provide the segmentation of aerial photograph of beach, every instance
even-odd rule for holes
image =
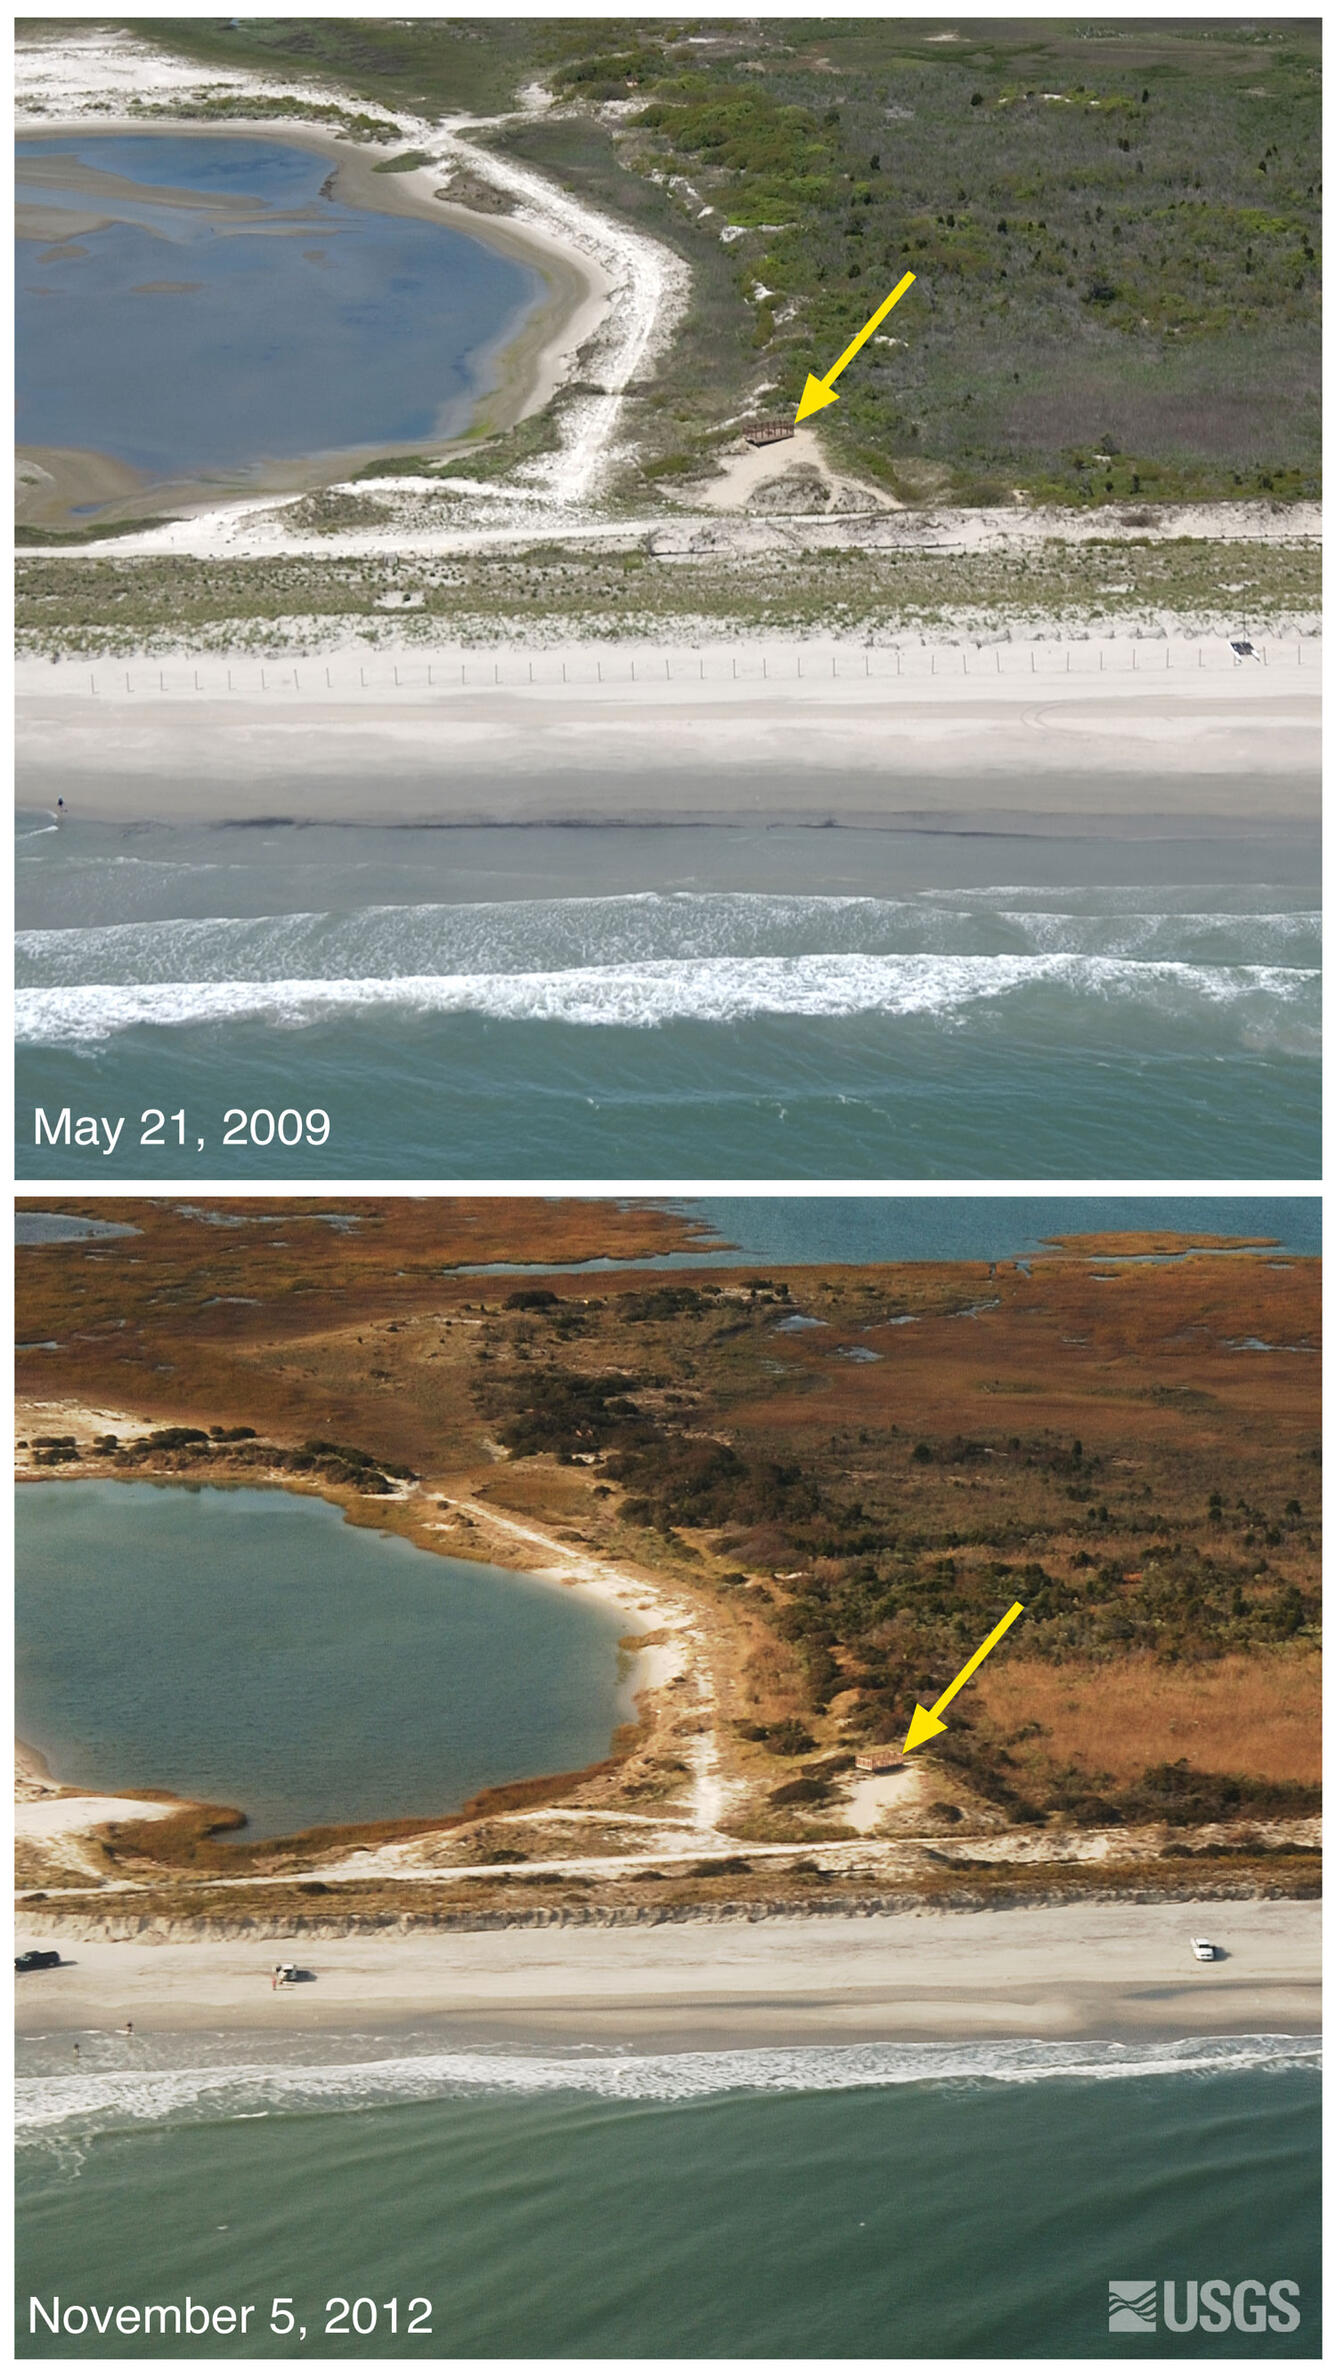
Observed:
[[[1314,1197],[499,1197],[72,1195],[20,1200],[17,1221],[18,2351],[21,2357],[1307,2358],[1319,2355],[1319,1200]]]
[[[1319,1130],[1320,20],[1217,18],[56,18],[22,24],[17,41],[17,1172],[65,1184],[238,1180],[1309,1180]]]

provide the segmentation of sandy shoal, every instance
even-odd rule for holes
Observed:
[[[180,1807],[180,1803],[102,1794],[71,1794],[54,1796],[40,1801],[16,1803],[13,1828],[19,1841],[38,1841],[82,1834],[93,1828],[113,1823],[154,1821],[166,1817]]]
[[[1320,1909],[1316,1903],[1239,1901],[1192,1904],[1105,1903],[991,1911],[497,1930],[371,1939],[259,1938],[158,1943],[63,1940],[55,1929],[32,1938],[63,1949],[70,1964],[16,1984],[19,2031],[103,2029],[132,2019],[137,2031],[383,2025],[452,2018],[516,2033],[705,2042],[1154,2034],[1313,2031],[1319,2027]],[[315,1979],[276,1994],[269,1970],[281,1958],[298,1959]],[[1212,1967],[1195,1963],[1188,1942],[1195,1933],[1216,1941],[1228,1954]]]
[[[816,824],[1095,832],[1309,825],[1318,818],[1319,670],[1282,653],[1273,667],[1194,666],[1179,654],[1134,666],[1128,646],[1107,646],[1107,669],[1089,644],[981,656],[908,654],[897,677],[896,656],[852,647],[799,660],[794,650],[708,646],[690,654],[581,647],[531,656],[404,652],[259,664],[255,661],[19,663],[19,802],[106,821],[215,823],[278,818],[358,824]]]

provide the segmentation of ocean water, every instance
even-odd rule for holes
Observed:
[[[1272,1261],[1321,1253],[1320,1197],[1162,1197],[1149,1193],[1126,1197],[888,1196],[866,1197],[797,1192],[784,1195],[709,1196],[651,1201],[708,1226],[711,1237],[691,1252],[553,1263],[505,1262],[459,1268],[464,1274],[587,1273],[734,1266],[1026,1259],[1065,1235],[1096,1233],[1162,1231],[1189,1238],[1231,1237],[1269,1242]],[[56,1212],[18,1210],[14,1238],[19,1247],[137,1236],[136,1227]],[[354,1234],[360,1226],[356,1211],[325,1216],[332,1229]],[[1128,1257],[1126,1262],[1177,1262],[1178,1256]],[[215,1217],[234,1224],[247,1218],[236,1210]]]
[[[159,482],[207,471],[236,472],[272,459],[441,438],[462,430],[494,377],[493,359],[545,291],[539,274],[450,227],[341,203],[323,194],[331,159],[304,147],[228,135],[77,134],[19,141],[17,200],[82,215],[98,212],[99,199],[24,176],[31,161],[61,158],[135,187],[106,186],[113,220],[60,242],[20,239],[16,280],[17,436],[22,444],[90,449],[113,456]],[[154,201],[154,189],[196,192],[197,207]],[[230,216],[203,201],[244,199],[248,211]]]
[[[1076,1234],[1157,1231],[1186,1236],[1253,1238],[1271,1242],[1274,1259],[1321,1253],[1321,1198],[1052,1197],[1020,1198],[994,1195],[868,1198],[818,1195],[706,1196],[664,1201],[672,1210],[706,1222],[723,1244],[709,1249],[709,1262],[729,1265],[868,1264],[886,1262],[1004,1261],[1032,1256],[1062,1237]],[[596,1258],[592,1264],[553,1267],[500,1265],[475,1268],[488,1274],[524,1270],[590,1271],[623,1268],[613,1260]],[[642,1258],[645,1270],[700,1266],[698,1253]],[[1128,1258],[1120,1260],[1159,1262],[1176,1258]]]
[[[83,2036],[77,2071],[66,2034],[20,2042],[17,2279],[19,2356],[138,2354],[209,2356],[1059,2357],[1316,2358],[1320,2352],[1318,2044],[1308,2039],[856,2046],[671,2052],[475,2046],[428,2033],[377,2037]],[[1107,2284],[1131,2275],[1176,2283],[1180,2319],[1190,2281],[1294,2281],[1301,2322],[1291,2332],[1110,2334]],[[247,2339],[123,2341],[31,2330],[30,2297],[80,2304],[180,2302],[259,2306]],[[267,2328],[274,2298],[291,2298],[297,2329],[289,2340]]]
[[[1314,852],[1302,839],[1088,842],[1046,837],[597,829],[377,833],[317,828],[114,831],[26,816],[19,840],[16,1159],[23,1178],[227,1177],[492,1176],[951,1177],[1113,1175],[1302,1178],[1317,1168],[1320,937]],[[113,1157],[38,1143],[36,1115],[128,1116]],[[138,1119],[149,1102],[175,1117],[166,1147],[143,1148]],[[305,1118],[327,1113],[330,1136],[313,1155]]]
[[[94,1790],[152,1786],[246,1810],[252,1835],[282,1834],[319,1823],[448,1812],[485,1785],[579,1768],[607,1755],[614,1727],[633,1712],[617,1646],[629,1623],[622,1614],[538,1578],[427,1552],[401,1538],[347,1525],[334,1505],[282,1490],[222,1489],[101,1480],[30,1485],[16,1497],[17,1726],[55,1773]]]

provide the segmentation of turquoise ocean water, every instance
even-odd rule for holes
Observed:
[[[1098,839],[792,831],[234,829],[51,827],[58,783],[36,772],[18,846],[16,1163],[24,1179],[245,1178],[853,1178],[1128,1177],[1311,1178],[1318,1162],[1320,949],[1314,852],[1303,838]],[[37,1109],[128,1118],[114,1154],[49,1143]],[[142,1145],[140,1116],[150,1101],[174,1120],[157,1147]],[[312,1110],[330,1118],[318,1150],[299,1136]]]
[[[1138,2045],[1007,2043],[939,2049],[874,2046],[662,2055],[475,2049],[416,2035],[399,2040],[264,2042],[199,2036],[136,2045],[131,2067],[124,2039],[84,2040],[86,2069],[71,2074],[67,2038],[24,2041],[19,2085],[18,2348],[21,2355],[108,2355],[116,2345],[30,2330],[30,2296],[87,2304],[195,2301],[260,2307],[249,2338],[119,2343],[121,2352],[205,2357],[888,2357],[1313,2358],[1320,2352],[1318,2087],[1314,2043],[1249,2040]],[[1301,2325],[1290,2332],[1111,2334],[1107,2326],[1110,2279],[1174,2280],[1181,2319],[1190,2281],[1295,2281]],[[290,2298],[300,2335],[279,2339],[267,2329],[274,2298]]]

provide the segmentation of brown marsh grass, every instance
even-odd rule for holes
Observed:
[[[1197,1769],[1316,1784],[1321,1778],[1321,1687],[1319,1655],[1306,1649],[1228,1655],[1216,1662],[1160,1667],[1145,1657],[1114,1664],[1072,1663],[1059,1666],[1012,1657],[979,1686],[981,1702],[991,1722],[1008,1732],[1034,1721],[1044,1728],[1043,1749],[1058,1764],[1073,1762],[1124,1787],[1152,1766],[1184,1758]]]

